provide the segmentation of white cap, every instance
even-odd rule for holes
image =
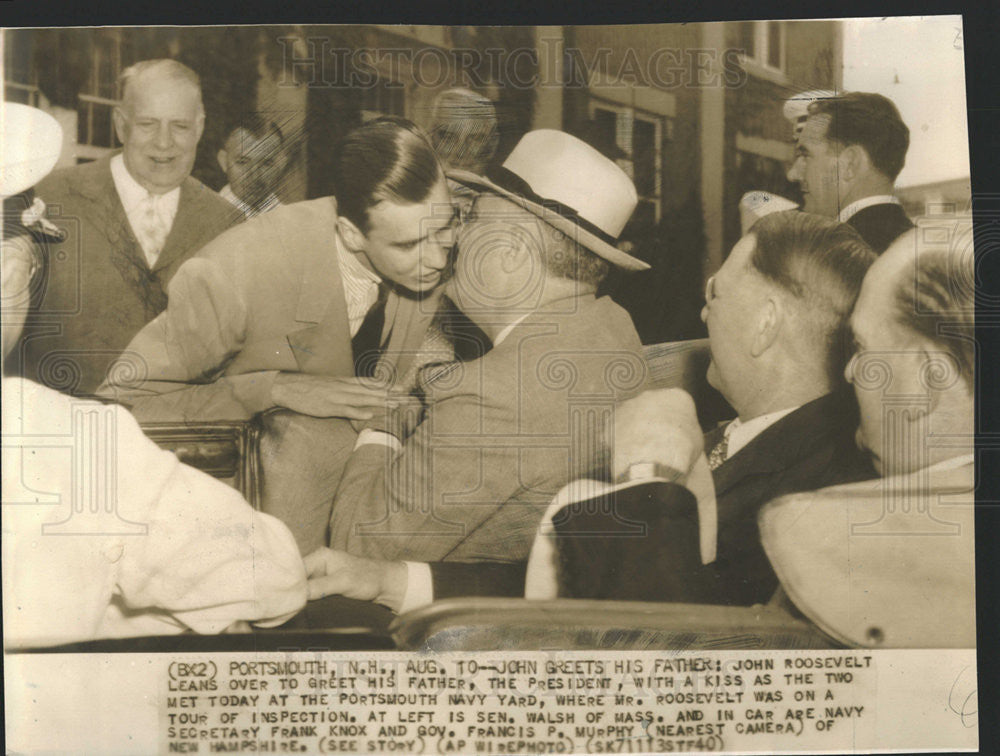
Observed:
[[[797,204],[783,197],[769,192],[757,190],[745,193],[739,203],[739,207],[741,227],[741,235],[746,235],[755,223],[763,217],[770,214],[799,208]]]
[[[62,128],[52,116],[36,108],[21,104],[4,102],[0,111],[0,197],[6,198],[17,194],[33,186],[52,170],[59,158],[62,147]]]

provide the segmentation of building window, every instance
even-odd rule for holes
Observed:
[[[100,157],[110,152],[116,145],[112,114],[114,107],[118,105],[120,97],[118,78],[126,63],[122,58],[122,47],[120,35],[111,31],[95,37],[87,79],[78,96],[77,111],[77,162],[86,162]]]
[[[739,23],[739,31],[738,44],[743,51],[744,62],[750,62],[766,69],[783,72],[785,68],[785,39],[786,28],[784,22],[778,21],[748,21]]]
[[[8,31],[4,35],[4,55],[3,59],[4,81],[4,100],[36,107],[41,105],[41,94],[38,84],[38,74],[30,65],[31,49],[26,36],[13,34]]]
[[[601,102],[591,102],[591,116],[594,127],[594,146],[616,162],[627,173],[634,183],[639,199],[639,203],[631,222],[638,227],[651,227],[660,221],[662,206],[662,161],[661,144],[670,119],[641,111],[634,108]]]

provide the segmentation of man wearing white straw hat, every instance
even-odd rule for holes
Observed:
[[[425,382],[425,417],[411,431],[399,416],[385,428],[363,430],[336,494],[331,522],[331,546],[357,555],[420,561],[477,561],[516,562],[525,558],[546,504],[560,487],[604,462],[600,455],[602,427],[617,402],[641,390],[646,378],[640,342],[628,314],[609,299],[595,297],[595,290],[612,265],[639,271],[649,266],[615,248],[615,241],[637,205],[637,195],[629,178],[613,163],[577,138],[552,129],[527,133],[508,157],[496,181],[456,170],[450,177],[481,191],[459,236],[455,275],[448,284],[447,295],[493,340],[494,348],[479,360],[457,364]],[[312,562],[322,572],[323,553]]]
[[[144,436],[135,420],[124,408],[74,398],[20,377],[4,377],[2,472],[3,532],[3,629],[5,649],[39,646],[109,637],[172,634],[190,630],[215,634],[240,621],[282,622],[304,606],[306,585],[302,563],[293,536],[280,521],[255,511],[234,489],[182,463]],[[62,142],[61,129],[53,117],[26,105],[4,103],[1,114],[0,194],[4,201],[2,257],[3,355],[18,341],[31,294],[33,276],[45,260],[39,243],[59,232],[44,219],[45,205],[31,197],[31,186],[54,167]],[[93,480],[106,483],[95,490]]]

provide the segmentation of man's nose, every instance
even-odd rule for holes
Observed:
[[[166,149],[172,146],[173,142],[173,135],[172,135],[169,123],[161,123],[157,129],[154,144],[157,148]]]
[[[451,241],[447,239],[428,239],[422,251],[422,260],[424,267],[438,271],[442,270],[447,266],[451,247]]]
[[[787,172],[786,177],[789,182],[796,183],[800,182],[802,180],[801,169],[801,158],[795,158],[792,163]]]

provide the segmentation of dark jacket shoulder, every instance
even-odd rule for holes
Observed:
[[[878,254],[882,253],[901,235],[915,226],[899,204],[893,203],[880,203],[862,209],[849,218],[847,223],[857,230],[867,244]]]

